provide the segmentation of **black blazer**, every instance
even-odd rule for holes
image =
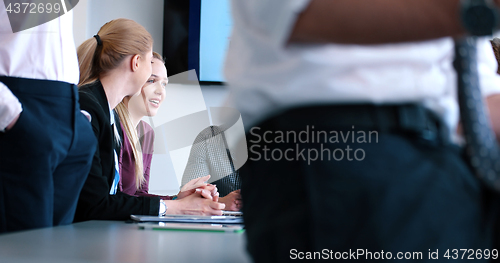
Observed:
[[[117,146],[115,141],[110,122],[110,111],[108,102],[101,81],[97,81],[79,88],[79,96],[80,108],[88,112],[92,117],[91,122],[93,130],[98,142],[98,146],[93,158],[92,165],[87,179],[80,194],[74,219],[74,222],[89,220],[124,220],[129,219],[131,214],[148,215],[158,215],[160,198],[158,197],[134,197],[118,191],[116,195],[109,194],[114,177],[114,167],[115,161],[113,149]],[[115,119],[117,127],[120,127],[118,118]]]

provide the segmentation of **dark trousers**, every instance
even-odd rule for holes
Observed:
[[[13,128],[4,134],[0,134],[0,232],[6,232],[68,224],[72,223],[78,198],[89,171],[96,144],[96,140],[89,121],[79,110],[77,86],[62,82],[6,77],[0,77],[0,82],[4,83],[21,102],[23,109],[19,119]]]
[[[241,169],[243,208],[249,251],[255,262],[286,262],[301,258],[368,261],[374,259],[382,259],[382,250],[386,260],[390,251],[392,259],[402,256],[407,252],[421,252],[421,260],[432,261],[429,253],[438,251],[439,260],[443,260],[447,249],[481,249],[493,249],[494,222],[498,205],[495,195],[487,191],[472,174],[459,149],[446,143],[440,136],[442,127],[424,133],[398,130],[396,126],[383,129],[346,125],[350,121],[343,118],[343,107],[308,108],[305,113],[299,109],[286,112],[265,121],[247,135],[249,159]],[[324,140],[324,132],[318,136],[318,131],[326,131],[328,140]],[[309,129],[308,142],[304,134]],[[299,136],[293,141],[293,133]],[[338,142],[334,137],[338,132]]]

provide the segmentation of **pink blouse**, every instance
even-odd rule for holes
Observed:
[[[154,138],[155,136],[154,131],[150,125],[143,121],[140,121],[137,128],[138,136],[141,146],[143,158],[143,168],[145,181],[144,182],[140,189],[137,189],[135,175],[135,161],[131,145],[129,139],[125,134],[125,130],[122,124],[122,131],[124,131],[123,142],[120,153],[119,160],[120,177],[119,186],[119,190],[124,193],[134,196],[157,196],[164,200],[171,200],[172,196],[163,196],[151,194],[148,193],[150,173],[150,169],[154,148]]]

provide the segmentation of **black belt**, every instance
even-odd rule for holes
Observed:
[[[22,78],[16,77],[4,76],[0,76],[0,82],[4,83],[12,92],[16,94],[18,92],[27,93],[35,95],[43,95],[55,97],[59,97],[72,98],[78,95],[76,85],[65,82],[59,81],[36,79]]]
[[[350,129],[354,126],[359,130],[372,130],[380,132],[401,133],[409,136],[413,136],[426,141],[446,145],[450,143],[449,135],[449,131],[447,127],[438,116],[428,109],[418,104],[385,105],[361,104],[359,105],[330,105],[299,107],[287,110],[266,120],[259,125],[255,126],[265,127],[269,129],[294,129],[294,128],[314,125],[318,127],[337,129],[345,128]]]

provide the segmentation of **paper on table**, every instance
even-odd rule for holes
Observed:
[[[154,223],[149,222],[149,223],[139,223],[139,229],[150,230],[163,230],[186,231],[192,231],[215,232],[229,232],[240,233],[244,232],[243,226],[234,224],[229,225],[225,224],[202,224],[180,223],[163,223],[165,222]]]
[[[223,210],[222,213],[222,215],[227,216],[231,216],[229,215],[236,216],[243,216],[243,213],[239,211],[231,211]]]
[[[140,222],[171,222],[194,223],[199,223],[222,224],[242,224],[244,219],[240,216],[206,216],[184,215],[173,215],[157,216],[135,215],[131,215],[131,219]]]

